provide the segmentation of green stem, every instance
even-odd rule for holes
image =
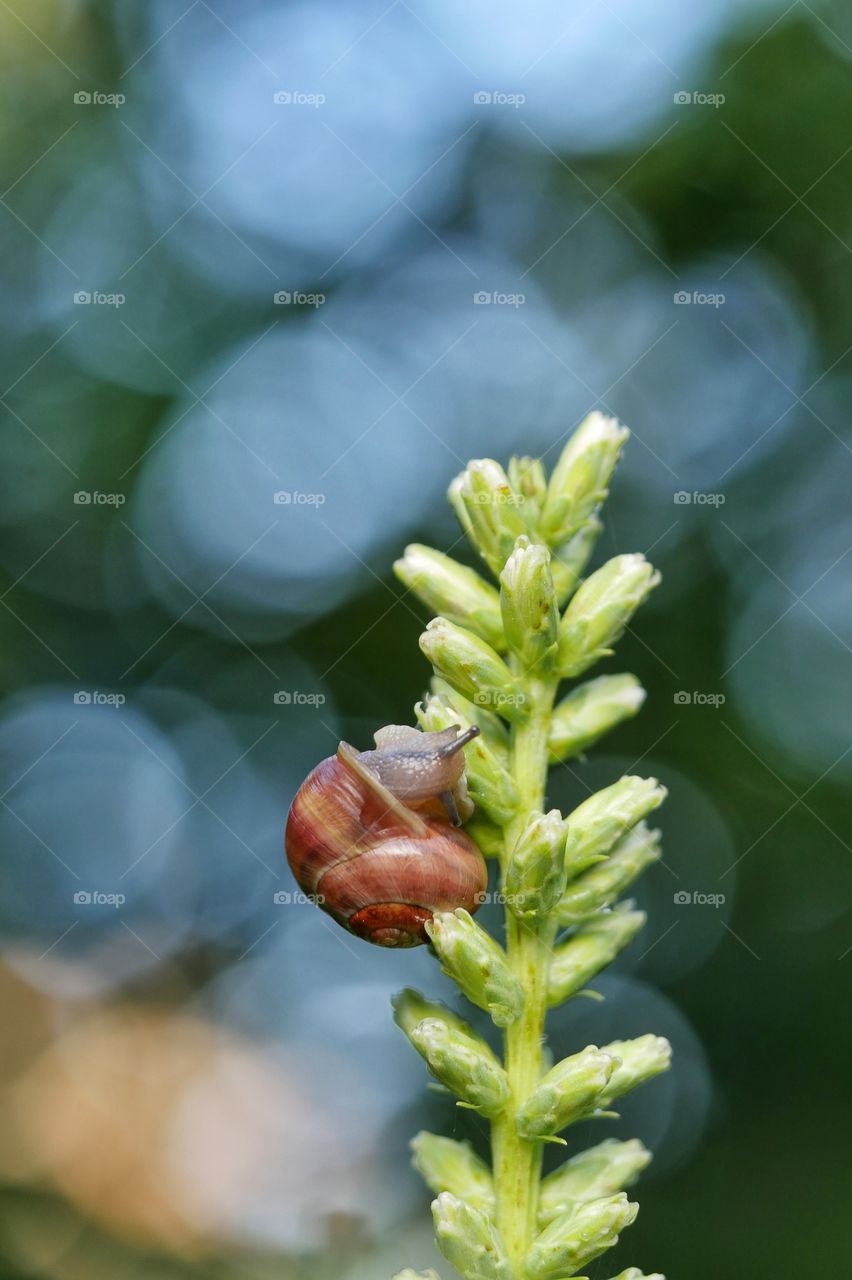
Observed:
[[[523,1263],[535,1228],[541,1164],[542,1144],[519,1137],[515,1124],[516,1113],[536,1085],[541,1075],[545,1017],[547,1009],[547,969],[556,929],[550,921],[529,924],[520,920],[506,907],[506,947],[510,965],[518,977],[525,994],[524,1012],[504,1033],[505,1065],[511,1088],[511,1101],[505,1112],[492,1123],[493,1170],[497,1203],[498,1226],[517,1278],[523,1277]],[[530,714],[524,723],[514,728],[512,739],[512,770],[521,800],[517,818],[505,828],[504,865],[533,808],[543,810],[548,762],[547,738],[557,683],[534,678],[526,682]]]

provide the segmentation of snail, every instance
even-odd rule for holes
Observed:
[[[336,754],[319,763],[298,790],[289,813],[285,837],[288,861],[299,886],[344,928],[369,942],[386,947],[412,947],[429,941],[424,928],[435,912],[463,907],[474,913],[487,886],[487,868],[479,849],[459,825],[474,812],[465,783],[463,746],[480,732],[476,725],[462,732],[457,725],[438,732],[424,732],[409,726],[389,725],[375,732],[375,750],[359,752],[341,741]]]

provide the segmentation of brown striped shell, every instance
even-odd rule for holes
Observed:
[[[358,753],[342,742],[337,755],[319,763],[296,793],[288,818],[285,840],[289,865],[302,890],[346,929],[369,941],[387,947],[411,947],[428,941],[424,928],[434,912],[463,907],[474,913],[487,886],[487,868],[475,842],[449,820],[470,816],[472,808],[464,786],[464,758],[460,748],[476,731],[459,736],[457,728],[429,734],[404,726],[390,726],[376,734],[377,750]]]

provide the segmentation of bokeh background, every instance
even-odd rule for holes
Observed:
[[[5,462],[0,487],[0,749],[2,1094],[0,1276],[60,1280],[381,1280],[403,1265],[434,1265],[426,1192],[408,1167],[407,1139],[422,1125],[484,1141],[480,1122],[426,1091],[422,1066],[389,1021],[388,996],[406,982],[450,995],[426,951],[389,955],[351,939],[292,893],[281,844],[285,813],[302,775],[342,737],[364,747],[376,725],[408,720],[428,678],[416,641],[426,615],[392,580],[391,560],[413,538],[448,548],[458,537],[443,491],[468,457],[534,453],[552,464],[567,433],[594,406],[619,415],[634,431],[616,482],[598,555],[644,550],[665,578],[606,670],[634,670],[650,691],[645,711],[578,766],[554,771],[552,801],[565,809],[630,768],[664,780],[666,857],[637,890],[650,924],[600,985],[607,1002],[576,1001],[553,1019],[553,1050],[654,1030],[674,1040],[675,1070],[627,1103],[611,1133],[641,1136],[658,1153],[640,1188],[641,1214],[617,1252],[589,1270],[598,1279],[632,1263],[676,1277],[845,1275],[852,1242],[849,1152],[852,937],[849,805],[852,788],[852,434],[848,412],[852,315],[852,20],[840,2],[601,0],[521,5],[504,0],[112,0],[0,0],[1,380]]]

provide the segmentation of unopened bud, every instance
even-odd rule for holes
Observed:
[[[611,646],[619,639],[634,612],[660,580],[660,576],[640,553],[616,556],[582,583],[564,613],[559,630],[559,670],[564,677],[577,677],[600,658],[612,653]]]
[[[432,1204],[433,1218],[438,1244],[444,1256],[466,1280],[512,1280],[512,1269],[505,1254],[504,1248],[496,1229],[487,1216],[450,1193],[444,1191]]]
[[[488,1167],[474,1152],[468,1142],[461,1142],[421,1130],[410,1143],[414,1165],[430,1189],[436,1194],[447,1191],[483,1213],[489,1214],[493,1212],[495,1200],[492,1176]]]
[[[554,587],[550,569],[550,553],[546,547],[540,544],[531,543],[527,537],[522,537],[518,541],[500,576],[501,589],[500,597],[503,627],[510,649],[518,655],[527,667],[532,667],[555,654],[559,622]]]
[[[451,485],[448,496],[473,544],[495,575],[499,575],[519,536],[530,532],[520,512],[522,500],[512,487],[502,467],[489,458],[470,462],[466,470]]]
[[[569,884],[556,909],[559,924],[566,927],[577,924],[603,907],[611,905],[620,895],[649,866],[660,858],[659,843],[661,833],[649,829],[641,822],[619,841],[605,860],[585,872]]]
[[[555,948],[549,965],[548,1001],[553,1006],[560,1004],[584,988],[593,977],[614,960],[623,948],[627,946],[645,922],[645,913],[640,911],[617,910],[593,916],[581,926],[570,940]]]
[[[595,411],[588,415],[568,441],[551,475],[547,496],[539,523],[541,534],[554,544],[564,542],[584,524],[607,496],[609,481],[629,432],[614,419]]]
[[[617,1243],[619,1233],[634,1221],[638,1212],[638,1206],[628,1201],[626,1195],[621,1194],[581,1204],[567,1216],[557,1218],[538,1236],[527,1255],[526,1274],[529,1280],[556,1280],[569,1275],[575,1275],[578,1269],[594,1259]]]
[[[526,718],[525,695],[506,664],[491,646],[477,636],[443,618],[436,618],[428,624],[426,631],[420,636],[420,647],[437,672],[464,696],[510,720],[522,720]]]
[[[553,1135],[577,1119],[594,1110],[617,1065],[617,1060],[595,1046],[589,1046],[580,1052],[560,1062],[547,1073],[519,1110],[516,1123],[519,1134],[524,1138],[535,1139]]]
[[[579,754],[600,737],[621,722],[635,715],[645,701],[645,691],[632,674],[602,676],[578,686],[556,706],[552,716],[548,739],[548,746],[551,758],[558,761],[567,760]]]
[[[424,1059],[434,1077],[470,1108],[490,1117],[502,1111],[509,1097],[509,1088],[506,1073],[488,1045],[469,1026],[463,1031],[442,1018],[425,1018],[407,1033],[411,1042]]]
[[[648,1034],[632,1040],[613,1042],[604,1047],[604,1051],[620,1061],[598,1101],[598,1106],[607,1107],[619,1097],[669,1068],[671,1061],[671,1045],[666,1038]]]
[[[505,877],[505,888],[508,902],[513,912],[520,917],[535,915],[546,915],[563,894],[566,881],[564,851],[566,835],[566,824],[559,811],[554,809],[545,814],[533,811],[511,854]]]
[[[472,1003],[488,1012],[497,1026],[506,1027],[516,1020],[523,1008],[524,997],[520,982],[510,968],[504,951],[492,937],[476,923],[465,909],[458,907],[455,911],[435,913],[425,928],[439,958],[444,972],[453,980]]]
[[[403,558],[396,561],[393,567],[397,577],[433,611],[472,631],[499,651],[505,648],[498,591],[476,572],[440,552],[422,544],[410,544],[405,550]]]
[[[523,456],[515,456],[510,459],[508,470],[508,478],[513,490],[522,500],[521,510],[526,522],[533,527],[537,521],[547,493],[547,480],[544,467],[540,459]]]
[[[565,849],[565,860],[569,879],[608,853],[622,836],[662,803],[667,793],[655,780],[630,775],[590,796],[567,817],[568,834]]]
[[[539,1222],[544,1225],[558,1215],[570,1212],[576,1204],[612,1195],[630,1185],[651,1160],[651,1154],[638,1139],[623,1141],[608,1139],[598,1145],[577,1154],[544,1179],[541,1186],[539,1208]]]
[[[563,544],[551,548],[552,552],[551,571],[556,591],[558,603],[562,606],[578,587],[603,527],[602,522],[594,515],[573,537]]]

